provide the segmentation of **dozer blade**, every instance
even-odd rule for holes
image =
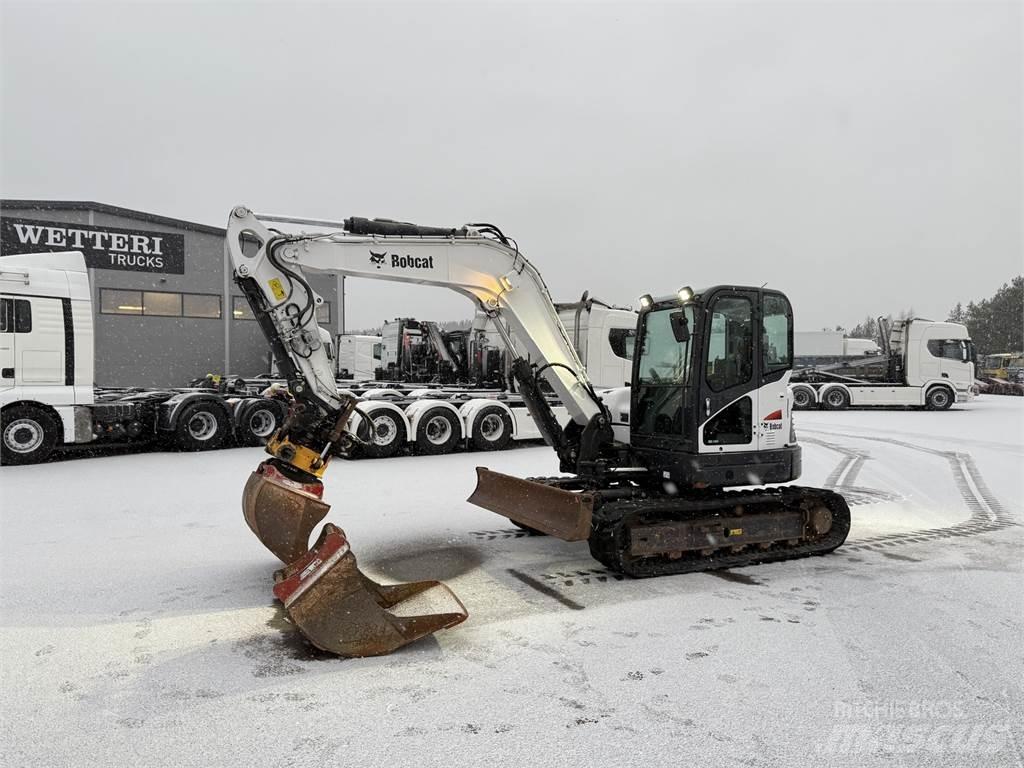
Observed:
[[[513,521],[566,541],[586,540],[590,534],[594,500],[591,494],[573,492],[492,471],[484,467],[477,467],[477,487],[467,501],[508,518]]]
[[[329,523],[324,527],[316,543],[306,556],[275,573],[274,594],[283,604],[290,619],[314,646],[348,658],[384,655],[435,632],[461,623],[469,616],[464,606],[449,588],[436,580],[390,585],[377,584],[360,571],[343,530]],[[444,613],[417,615],[395,615],[410,612],[410,603],[419,604],[421,600],[409,600],[430,590],[436,590],[435,596],[444,599],[454,610]]]
[[[291,563],[307,552],[310,533],[325,516],[331,507],[321,500],[323,488],[319,480],[305,482],[289,479],[270,461],[263,461],[251,475],[244,488],[242,500],[243,514],[248,526],[264,545],[284,563]]]

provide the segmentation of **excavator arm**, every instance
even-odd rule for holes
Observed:
[[[276,591],[291,619],[316,646],[346,656],[380,655],[467,618],[467,612],[451,591],[436,581],[384,586],[371,581],[358,568],[344,531],[328,523],[311,550],[306,551],[311,533],[328,512],[320,479],[333,455],[346,455],[360,440],[349,430],[357,399],[338,391],[328,352],[315,317],[321,301],[305,275],[309,271],[450,288],[467,297],[494,322],[513,360],[512,371],[524,400],[547,443],[558,452],[562,472],[594,472],[604,446],[612,442],[611,420],[566,332],[540,274],[495,226],[480,224],[447,229],[354,217],[339,223],[259,214],[239,205],[230,213],[225,245],[238,283],[278,360],[295,401],[284,424],[267,443],[270,456],[251,475],[243,493],[243,515],[251,530],[286,566],[275,574]],[[530,494],[564,494],[480,468],[472,502],[506,515],[509,497],[526,498],[525,507],[551,509],[555,528],[566,510]],[[447,611],[412,617],[398,614],[397,604],[428,591],[441,592],[452,606]],[[539,382],[542,375],[570,413],[571,421],[564,430],[555,417]],[[317,234],[290,234],[267,226],[273,222],[325,228]],[[572,530],[589,526],[589,518],[576,513]]]
[[[241,205],[230,216],[227,234],[227,250],[239,284],[287,376],[293,395],[307,406],[302,419],[293,419],[289,435],[277,444],[301,469],[320,475],[331,453],[345,450],[345,435],[338,436],[337,416],[347,410],[346,396],[338,393],[327,352],[320,340],[315,309],[322,301],[305,278],[305,272],[319,272],[449,288],[471,299],[487,315],[505,322],[495,323],[514,361],[512,370],[528,408],[548,443],[559,453],[563,471],[578,472],[581,462],[593,462],[603,444],[611,441],[610,421],[561,322],[542,277],[512,242],[491,225],[470,225],[449,229],[358,218],[335,222],[256,214]],[[568,411],[575,427],[563,430],[554,417],[538,384],[542,374]],[[268,228],[270,222],[333,227],[320,234],[288,234]],[[504,328],[507,324],[517,339],[515,344]]]

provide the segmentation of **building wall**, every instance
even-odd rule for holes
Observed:
[[[91,268],[96,344],[96,385],[106,386],[181,387],[192,379],[212,372],[251,376],[269,371],[269,348],[256,322],[232,317],[232,297],[242,294],[230,279],[225,293],[224,235],[191,229],[186,221],[177,226],[98,210],[76,210],[12,207],[4,204],[3,216],[73,224],[114,227],[184,235],[184,275]],[[221,297],[221,318],[170,317],[100,313],[100,290],[104,288],[120,290],[215,294]],[[335,325],[337,308],[336,281],[333,277],[310,276],[313,287],[331,306],[331,328]]]

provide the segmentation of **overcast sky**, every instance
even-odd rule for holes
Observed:
[[[437,226],[489,220],[514,237],[540,270],[558,300],[575,299],[584,289],[613,303],[633,304],[639,295],[730,282],[778,287],[793,299],[799,330],[915,307],[918,314],[942,319],[956,301],[984,298],[1022,269],[1022,18],[1018,2],[565,4],[222,3],[37,3],[2,3],[2,135],[0,196],[93,200],[220,226],[236,202],[257,210],[319,217],[382,216]],[[440,319],[470,316],[469,303],[443,290],[349,280],[349,327],[372,326],[398,314]]]

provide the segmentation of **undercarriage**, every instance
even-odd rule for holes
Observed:
[[[478,468],[479,485],[469,501],[504,515],[522,527],[568,540],[588,540],[592,556],[611,570],[639,578],[743,566],[832,552],[844,542],[850,527],[849,507],[841,495],[824,489],[789,486],[751,490],[704,489],[671,494],[656,485],[616,478],[600,484],[577,478],[531,478],[524,480]]]

